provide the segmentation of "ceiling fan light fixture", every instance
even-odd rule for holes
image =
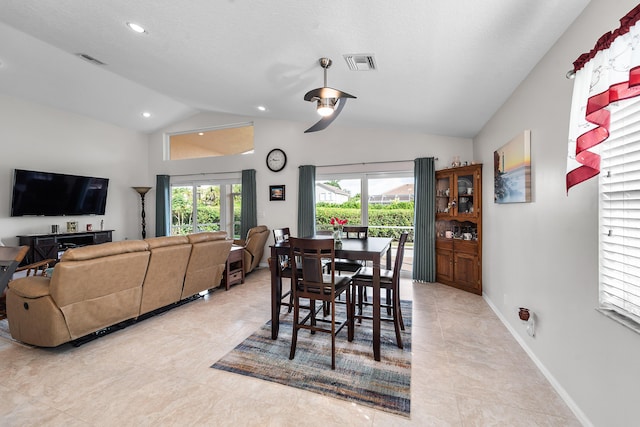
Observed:
[[[319,88],[313,89],[307,92],[304,96],[304,100],[310,102],[316,102],[316,111],[322,117],[319,121],[311,127],[303,132],[307,133],[319,131],[324,129],[328,126],[338,117],[345,105],[348,98],[356,98],[356,97],[340,90],[328,87],[327,82],[327,69],[331,66],[332,62],[329,58],[319,58],[320,65],[323,69],[324,79],[324,86]]]
[[[323,98],[325,99],[319,99],[317,102],[317,112],[320,116],[325,117],[332,115],[334,112],[334,106],[335,104],[332,99],[328,98]]]

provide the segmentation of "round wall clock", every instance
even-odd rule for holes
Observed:
[[[268,167],[271,171],[278,172],[282,170],[285,167],[287,159],[286,155],[283,150],[279,149],[272,149],[268,154],[266,158],[266,163]]]

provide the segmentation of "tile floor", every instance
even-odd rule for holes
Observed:
[[[0,338],[0,426],[158,426],[162,425],[183,426],[405,426],[580,426],[578,421],[481,297],[437,284],[419,284],[403,279],[401,297],[413,300],[412,411],[408,419],[313,393],[213,369],[209,367],[268,320],[270,295],[268,270],[260,269],[248,275],[246,283],[232,287],[230,291],[218,290],[198,300],[76,348],[68,344],[54,349],[31,348]]]

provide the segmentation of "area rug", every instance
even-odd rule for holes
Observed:
[[[0,338],[12,341],[12,338],[10,334],[8,322],[5,317],[5,319],[0,320]]]
[[[286,313],[281,314],[278,340],[271,340],[271,321],[268,322],[211,367],[217,369],[262,379],[342,399],[407,417],[410,413],[411,347],[411,314],[412,305],[410,301],[402,301],[401,305],[405,327],[402,333],[403,349],[397,347],[392,322],[381,322],[381,362],[376,362],[373,358],[372,331],[371,321],[363,321],[362,325],[356,325],[354,342],[348,343],[346,326],[336,337],[336,370],[331,371],[331,336],[322,332],[311,335],[308,331],[300,330],[294,361],[289,359],[292,325],[292,314]],[[344,305],[338,305],[337,315],[341,316],[340,310],[344,310]]]

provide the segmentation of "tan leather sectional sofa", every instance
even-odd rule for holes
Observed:
[[[25,343],[46,347],[54,347],[127,320],[134,319],[153,310],[172,304],[206,290],[219,286],[232,243],[226,236],[226,232],[206,232],[182,236],[175,236],[106,243],[67,250],[56,265],[50,277],[33,276],[17,279],[9,283],[7,294],[7,316],[12,337]]]

